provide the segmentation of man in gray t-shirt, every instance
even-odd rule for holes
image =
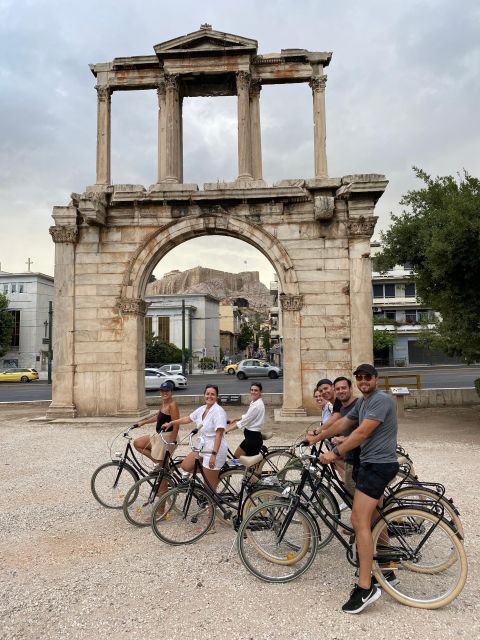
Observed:
[[[344,441],[330,451],[320,455],[320,463],[329,464],[357,446],[361,446],[360,463],[355,477],[356,485],[352,509],[352,525],[355,531],[359,568],[359,579],[348,601],[343,605],[342,610],[348,613],[359,613],[380,597],[380,589],[372,581],[373,550],[372,546],[371,525],[377,506],[382,506],[384,489],[395,476],[398,470],[396,451],[397,439],[397,421],[395,408],[392,398],[385,393],[377,389],[378,372],[371,364],[363,364],[358,366],[354,372],[358,387],[363,396],[346,416],[335,422],[335,433],[341,433],[358,422],[358,426]],[[397,579],[391,570],[387,579]]]

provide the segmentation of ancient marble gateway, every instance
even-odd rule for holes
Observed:
[[[290,49],[267,55],[258,54],[256,40],[213,30],[210,25],[202,25],[198,31],[155,45],[153,55],[115,58],[112,62],[90,65],[96,80],[98,110],[96,184],[72,195],[70,205],[54,207],[50,232],[55,244],[55,305],[53,398],[48,417],[97,416],[115,415],[136,417],[146,412],[144,385],[144,297],[146,284],[154,267],[172,248],[196,236],[220,234],[235,237],[253,245],[269,259],[278,276],[283,316],[284,372],[283,416],[304,416],[312,406],[312,388],[319,378],[351,373],[352,365],[372,359],[371,269],[369,241],[375,227],[374,206],[388,183],[383,175],[366,174],[329,177],[327,171],[325,107],[326,69],[332,53]],[[314,176],[303,180],[283,180],[270,187],[262,179],[260,97],[263,84],[310,83],[313,101]],[[236,95],[238,106],[238,178],[232,183],[183,184],[182,100],[186,97]],[[127,90],[157,91],[158,99],[158,180],[153,186],[110,183],[110,118],[112,93]]]

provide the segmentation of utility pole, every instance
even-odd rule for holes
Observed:
[[[185,301],[186,300],[182,299],[182,373],[185,374]]]
[[[48,384],[52,384],[52,361],[53,357],[52,344],[52,339],[53,309],[53,305],[52,301],[49,301],[49,308],[48,315],[49,319],[48,324],[48,341],[49,339],[48,348],[48,363],[47,380]]]

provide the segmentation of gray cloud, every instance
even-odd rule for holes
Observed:
[[[23,270],[26,257],[33,257],[35,269],[53,273],[53,246],[48,235],[52,207],[68,202],[70,191],[79,191],[95,181],[96,96],[88,62],[107,62],[117,56],[151,54],[153,45],[194,30],[206,20],[218,29],[258,39],[260,53],[291,47],[334,51],[328,73],[327,96],[327,122],[329,169],[331,175],[373,171],[387,174],[391,184],[379,203],[380,227],[385,227],[402,194],[417,185],[410,167],[417,164],[433,174],[452,174],[464,168],[480,176],[478,109],[480,102],[480,12],[474,0],[464,0],[460,7],[446,0],[389,1],[353,0],[328,4],[317,0],[256,2],[181,1],[176,4],[147,0],[134,7],[125,0],[111,0],[65,3],[59,0],[14,1],[0,0],[0,213],[1,221],[0,260],[5,270]],[[291,177],[310,177],[313,173],[311,93],[305,85],[263,88],[261,106],[264,175],[269,182]],[[201,183],[236,176],[236,106],[234,98],[185,101],[185,180]],[[112,165],[114,182],[151,184],[156,180],[157,107],[155,91],[112,95]],[[219,243],[211,267],[227,268],[232,256]],[[201,259],[207,261],[210,255],[202,248]]]

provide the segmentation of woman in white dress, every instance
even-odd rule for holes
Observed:
[[[206,453],[200,453],[202,466],[205,477],[212,490],[216,489],[218,482],[219,472],[227,460],[228,446],[225,437],[225,431],[227,424],[227,416],[223,408],[218,405],[218,387],[214,385],[207,385],[204,392],[204,398],[205,404],[197,409],[188,416],[181,417],[168,423],[165,427],[194,423],[199,426],[200,443]],[[184,471],[193,472],[197,453],[191,452],[184,460],[181,466]]]

